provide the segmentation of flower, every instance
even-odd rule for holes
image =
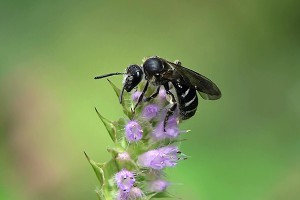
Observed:
[[[150,150],[143,154],[138,157],[138,164],[144,167],[149,167],[154,169],[158,169],[159,170],[164,168],[163,163],[160,156],[159,155],[159,151],[157,150]]]
[[[162,88],[159,90],[158,98],[159,96],[160,100],[166,100],[167,95],[166,94],[166,90]]]
[[[159,140],[167,138],[174,138],[178,137],[178,136],[180,132],[178,127],[177,118],[176,116],[171,116],[168,120],[166,124],[165,131],[164,128],[164,121],[161,121],[154,129],[152,133],[152,136],[154,140]]]
[[[166,181],[161,179],[159,179],[149,182],[148,187],[149,191],[154,192],[161,192],[165,190],[167,190],[165,189],[169,186],[169,182]]]
[[[178,157],[178,153],[180,153],[180,152],[177,146],[166,146],[159,149],[160,155],[163,159],[164,165],[170,167],[172,167],[176,165],[179,159]]]
[[[132,187],[129,192],[125,192],[121,190],[118,191],[116,199],[119,200],[132,200],[141,199],[144,195],[143,191],[140,188],[136,187]]]
[[[134,102],[137,102],[139,98],[142,93],[143,92],[137,91],[133,93],[131,97]]]
[[[118,188],[124,192],[129,192],[130,190],[133,186],[135,182],[135,178],[133,173],[125,169],[122,169],[122,170],[115,174],[115,181],[117,185]]]
[[[130,199],[138,199],[144,196],[144,194],[141,189],[137,187],[133,187],[130,191],[129,196]]]
[[[138,157],[138,163],[140,166],[147,167],[158,170],[160,170],[168,166],[168,167],[172,167],[176,165],[179,158],[178,158],[177,154],[180,152],[176,146],[167,146],[157,149],[148,151]]]
[[[146,120],[150,120],[157,116],[160,110],[160,107],[158,105],[154,104],[150,104],[146,106],[145,106],[142,112],[142,117],[146,119]]]
[[[129,198],[129,192],[125,192],[121,190],[118,190],[117,197],[116,195],[116,200],[128,200]]]
[[[143,134],[142,135],[143,131],[142,128],[137,121],[131,120],[133,121],[130,121],[126,124],[125,129],[125,135],[128,141],[138,141],[142,138]]]

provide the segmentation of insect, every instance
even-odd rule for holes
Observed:
[[[99,79],[115,75],[125,75],[124,84],[119,97],[120,104],[122,101],[122,97],[125,89],[128,93],[139,84],[144,78],[146,83],[138,100],[133,110],[133,112],[138,105],[142,100],[150,83],[158,88],[156,90],[151,96],[145,98],[147,102],[154,98],[159,94],[160,87],[164,87],[167,93],[171,98],[171,105],[168,110],[164,122],[164,128],[169,118],[174,112],[178,105],[179,109],[180,117],[183,120],[191,118],[196,113],[198,102],[197,91],[203,99],[214,100],[221,98],[221,92],[217,86],[210,80],[204,76],[190,69],[183,67],[180,61],[171,62],[157,56],[153,56],[146,59],[141,66],[135,64],[128,66],[125,73],[117,72],[103,75],[95,77],[95,79]],[[176,93],[177,99],[170,89],[170,82],[174,86]]]

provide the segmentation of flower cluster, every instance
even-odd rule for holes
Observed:
[[[112,155],[112,159],[105,163],[99,164],[87,157],[93,168],[100,182],[100,187],[97,191],[98,197],[102,199],[130,200],[172,197],[173,196],[167,192],[167,188],[172,184],[166,180],[164,169],[168,167],[173,167],[177,165],[180,160],[186,159],[186,155],[182,154],[178,147],[180,134],[187,131],[180,131],[178,125],[180,120],[178,109],[170,116],[165,124],[166,113],[170,106],[165,90],[161,88],[157,97],[150,99],[144,98],[133,112],[133,109],[141,94],[141,91],[136,91],[131,94],[124,93],[124,100],[122,103],[123,111],[128,118],[122,118],[114,122],[109,121],[105,118],[96,110],[98,115],[104,124],[116,146],[107,149]],[[120,91],[116,86],[111,83],[117,95],[120,96]],[[150,96],[154,89],[150,87],[149,92],[145,94],[145,97]]]

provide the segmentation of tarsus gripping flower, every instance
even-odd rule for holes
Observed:
[[[158,96],[148,102],[144,99],[134,112],[131,111],[141,93],[137,91],[131,94],[126,93],[122,96],[126,99],[122,102],[123,111],[127,118],[121,118],[116,121],[111,121],[105,118],[96,110],[98,115],[105,126],[115,145],[107,150],[113,155],[110,161],[103,163],[97,163],[86,156],[98,178],[100,186],[95,190],[100,200],[126,200],[162,198],[169,197],[173,197],[167,190],[172,184],[166,180],[164,169],[168,167],[175,167],[179,161],[186,158],[179,149],[178,145],[180,142],[180,133],[186,131],[180,131],[178,125],[180,121],[178,115],[178,111],[173,114],[168,120],[164,128],[164,119],[170,103],[166,99],[166,95],[165,90],[161,89]],[[119,98],[121,91],[115,85],[110,83]],[[150,88],[149,94],[155,90]]]

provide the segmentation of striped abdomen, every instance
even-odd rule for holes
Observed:
[[[176,90],[177,95],[178,99],[179,108],[180,112],[180,116],[182,120],[188,119],[192,117],[196,112],[198,104],[198,100],[196,91],[195,89],[179,83],[174,81],[175,82],[172,82]]]

